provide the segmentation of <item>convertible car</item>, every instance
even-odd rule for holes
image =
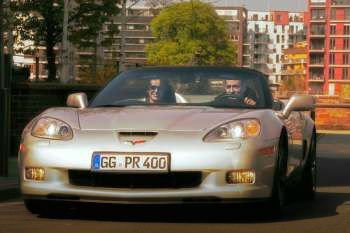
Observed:
[[[23,131],[19,152],[20,186],[26,208],[33,213],[45,212],[51,203],[94,202],[129,204],[228,203],[265,201],[277,210],[284,206],[290,185],[296,186],[305,198],[312,199],[316,188],[316,131],[314,122],[307,113],[314,109],[314,98],[307,95],[295,95],[285,104],[272,98],[266,75],[250,69],[221,67],[151,67],[125,71],[110,82],[89,102],[85,93],[75,93],[68,96],[67,107],[50,108],[34,118]]]

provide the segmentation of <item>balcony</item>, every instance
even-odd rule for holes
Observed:
[[[282,59],[281,62],[283,64],[306,64],[306,59]]]
[[[310,52],[324,52],[325,49],[324,44],[311,44],[310,48]]]
[[[256,49],[255,47],[254,52],[254,54],[269,54],[273,52],[273,50],[266,48],[260,48]]]
[[[271,40],[267,38],[257,38],[259,39],[255,39],[254,42],[256,44],[270,44],[271,42]]]
[[[270,60],[269,59],[265,57],[266,58],[254,58],[253,62],[255,63],[253,64],[266,64],[270,63]]]
[[[331,2],[331,6],[334,7],[350,7],[350,0],[332,0]]]
[[[281,75],[284,76],[299,75],[306,75],[306,70],[298,69],[300,70],[282,70]]]
[[[309,66],[311,67],[312,66],[316,67],[314,66],[319,66],[323,67],[324,65],[324,59],[322,58],[323,59],[319,58],[312,58],[311,60],[310,58],[310,62]]]
[[[312,36],[316,36],[318,37],[320,36],[325,37],[325,31],[324,27],[322,28],[311,28],[310,33],[311,38]]]
[[[324,78],[323,74],[312,74],[311,72],[309,80],[307,81],[312,82],[324,82]]]
[[[326,0],[322,1],[315,1],[311,0],[310,7],[325,7],[326,5]]]
[[[326,19],[324,15],[319,15],[317,16],[312,16],[310,20],[312,22],[325,22]]]

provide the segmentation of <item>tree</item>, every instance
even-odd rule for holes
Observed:
[[[305,81],[304,77],[290,76],[292,77],[285,77],[282,81],[280,89],[280,92],[286,94],[284,95],[288,95],[291,93],[301,93],[305,91]]]
[[[94,64],[90,64],[92,63],[88,61],[87,62],[83,62],[80,64],[82,67],[80,70],[79,75],[80,81],[78,81],[78,83],[89,84],[93,84],[104,85],[113,78],[114,78],[117,73],[117,65],[110,60],[101,66],[101,65],[94,68]]]
[[[162,10],[159,15],[152,20],[151,25],[152,33],[156,41],[147,45],[146,49],[148,64],[169,65],[231,65],[235,64],[236,50],[232,42],[229,41],[225,29],[225,21],[217,15],[213,7],[209,4],[195,0],[189,2],[184,2],[172,4]]]
[[[22,40],[29,40],[33,41],[35,46],[44,46],[46,49],[46,54],[48,65],[48,81],[54,81],[56,78],[56,53],[54,49],[61,41],[63,29],[64,0],[22,0],[12,2],[12,9],[15,13],[16,20],[14,24],[16,30],[19,34]],[[69,16],[70,34],[70,40],[81,47],[89,47],[95,40],[101,30],[104,23],[119,12],[116,0],[71,0],[71,7]]]

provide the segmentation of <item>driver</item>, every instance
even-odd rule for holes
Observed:
[[[229,102],[231,98],[232,99],[237,99],[237,95],[241,97],[240,101],[247,105],[254,106],[255,106],[257,102],[257,98],[256,94],[252,90],[248,88],[242,93],[242,89],[241,80],[233,79],[228,79],[230,80],[225,80],[224,83],[225,93],[224,93],[220,95],[215,99],[221,100],[226,97]]]

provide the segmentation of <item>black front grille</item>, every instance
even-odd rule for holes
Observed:
[[[69,178],[70,184],[78,186],[102,187],[109,188],[133,188],[137,189],[146,188],[191,188],[199,186],[202,180],[202,172],[178,172],[151,174],[125,174],[105,172],[96,172],[77,170],[69,170]]]

